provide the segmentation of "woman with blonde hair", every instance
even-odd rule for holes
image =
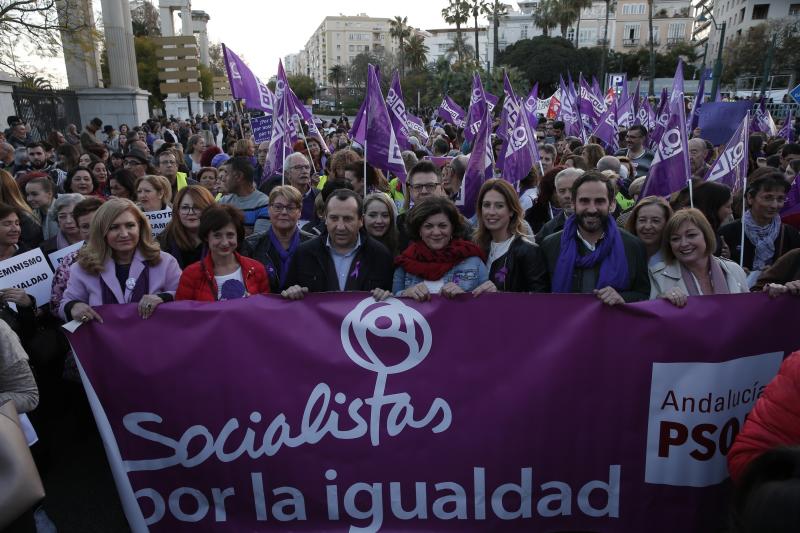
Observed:
[[[190,136],[187,142],[184,158],[184,162],[191,177],[196,177],[202,168],[203,166],[201,162],[202,156],[207,146],[203,135],[199,134],[195,134]]]
[[[135,186],[138,205],[143,212],[160,211],[171,207],[172,191],[172,187],[168,179],[162,176],[156,175],[146,175],[136,179]]]
[[[664,262],[650,269],[651,279],[651,300],[660,297],[668,300],[677,307],[685,307],[688,296],[696,296],[741,293],[749,292],[746,273],[737,263],[713,256],[716,245],[716,238],[713,228],[701,211],[695,208],[680,209],[670,218],[665,227],[662,248]]]
[[[670,205],[664,198],[657,196],[647,196],[639,201],[633,208],[626,222],[625,229],[638,238],[644,243],[648,259],[648,264],[653,267],[663,262],[662,247],[664,240],[664,231],[667,223],[673,215],[673,211]]]
[[[159,246],[153,239],[148,220],[134,203],[127,199],[112,198],[103,204],[97,211],[92,221],[88,240],[78,255],[77,262],[70,267],[70,276],[59,310],[60,315],[64,320],[103,321],[93,307],[106,304],[138,303],[139,316],[149,318],[157,306],[167,301],[172,301],[180,279],[181,270],[176,259],[167,253],[161,251]]]
[[[11,174],[4,170],[0,170],[0,203],[6,204],[16,209],[20,219],[21,231],[20,243],[27,249],[37,248],[43,239],[43,234],[41,226],[34,218],[31,207],[27,204],[19,187]]]
[[[515,190],[509,183],[501,179],[490,179],[484,183],[479,192],[476,210],[477,228],[474,240],[487,256],[486,266],[489,272],[489,279],[472,292],[476,295],[486,292],[548,292],[547,268],[541,250],[526,234],[524,226],[524,213]]]
[[[198,234],[201,214],[205,209],[214,203],[214,198],[205,187],[198,185],[189,185],[179,191],[175,199],[173,217],[165,229],[158,237],[158,241],[162,249],[175,257],[182,269],[195,262],[199,261],[203,255],[203,243]]]

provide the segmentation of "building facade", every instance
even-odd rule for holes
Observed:
[[[457,54],[455,51],[455,46],[456,32],[455,28],[444,28],[440,29],[431,29],[417,32],[424,37],[425,44],[428,48],[427,61],[430,65],[438,62],[441,58],[445,58],[452,62],[457,61]],[[479,57],[482,65],[485,66],[490,57],[489,52],[489,45],[487,37],[487,28],[483,27],[478,27],[478,35]],[[462,27],[461,32],[465,47],[474,54],[475,42],[475,28]]]
[[[358,54],[364,52],[382,53],[386,52],[397,55],[397,41],[390,36],[390,19],[368,17],[365,13],[354,16],[329,16],[325,18],[306,44],[297,63],[299,68],[316,82],[319,89],[327,88],[330,68],[337,64],[347,68]]]
[[[283,62],[284,69],[287,76],[294,76],[306,73],[301,69],[300,59],[303,54],[301,50],[301,52],[290,54],[284,57]]]

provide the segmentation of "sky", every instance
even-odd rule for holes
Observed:
[[[372,17],[408,16],[408,25],[422,29],[442,28],[447,26],[441,16],[441,10],[447,6],[447,0],[403,0],[399,2],[383,0],[287,0],[193,0],[191,4],[193,10],[203,10],[211,17],[207,27],[210,42],[223,42],[245,60],[258,77],[265,80],[276,74],[278,61],[289,54],[299,52],[326,16],[367,14]],[[58,80],[66,80],[63,58],[53,58],[44,62],[46,70]],[[94,8],[99,19],[100,1],[94,0]],[[179,27],[179,18],[176,11],[175,26]],[[479,24],[485,25],[487,21],[479,19]]]

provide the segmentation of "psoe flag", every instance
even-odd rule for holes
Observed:
[[[743,183],[743,178],[747,176],[749,157],[748,159],[749,116],[745,115],[738,127],[720,155],[711,167],[704,178],[704,181],[716,181],[726,184],[734,191],[741,190]]]

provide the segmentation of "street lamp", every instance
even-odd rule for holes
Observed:
[[[722,57],[726,26],[726,21],[719,25],[710,10],[709,10],[707,5],[703,5],[703,12],[695,19],[699,22],[704,22],[708,20],[704,13],[708,14],[716,30],[720,32],[720,37],[718,41],[718,49],[717,58],[714,66],[712,87],[711,92],[711,99],[716,98],[717,91],[719,86],[722,70]]]

